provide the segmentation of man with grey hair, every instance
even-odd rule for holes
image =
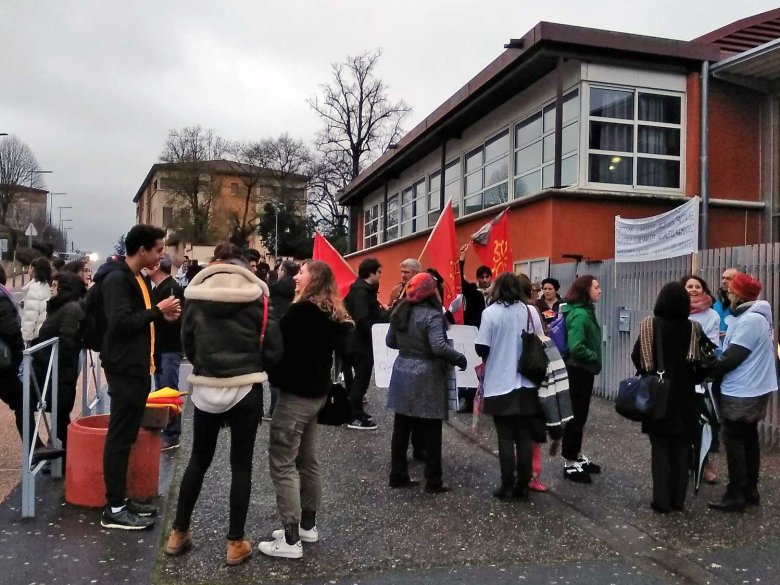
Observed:
[[[168,387],[178,390],[179,382],[179,372],[182,359],[181,328],[181,320],[167,321],[155,324],[154,360],[155,364],[155,385],[157,389]],[[168,297],[178,298],[183,305],[184,300],[183,289],[171,275],[172,267],[172,256],[164,253],[157,268],[149,271],[148,275],[154,287],[151,294],[152,304],[156,304]],[[174,449],[179,447],[179,439],[181,431],[181,417],[177,416],[169,422],[162,435],[163,441],[162,450]]]
[[[419,261],[413,258],[409,258],[400,263],[401,271],[401,281],[395,285],[391,291],[388,304],[388,308],[392,309],[404,295],[406,285],[412,277],[422,271]]]

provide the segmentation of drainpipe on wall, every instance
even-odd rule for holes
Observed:
[[[440,183],[439,187],[440,191],[440,202],[439,206],[441,211],[443,211],[446,202],[445,185],[445,176],[446,156],[447,158],[446,149],[446,138],[443,137],[441,141],[441,152],[440,171],[440,175],[439,179]]]
[[[708,103],[709,81],[709,62],[705,60],[702,64],[701,77],[701,115],[700,176],[700,193],[701,197],[700,218],[700,249],[704,250],[708,248],[709,225],[709,202],[708,179]]]

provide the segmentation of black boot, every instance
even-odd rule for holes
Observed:
[[[744,496],[747,506],[758,506],[760,503],[760,495],[757,486],[753,485],[745,488]]]
[[[285,538],[286,543],[290,545],[294,545],[300,541],[299,530],[299,524],[296,523],[292,524],[288,524],[284,526]]]
[[[529,497],[529,493],[528,482],[518,481],[515,485],[512,491],[512,497],[516,499],[523,500],[527,500]]]
[[[495,490],[494,490],[492,496],[504,501],[510,500],[513,496],[513,482],[508,482],[502,481],[501,485]]]
[[[746,505],[746,501],[744,495],[738,494],[740,495],[733,494],[727,491],[721,500],[708,502],[708,507],[714,510],[724,512],[744,512]]]

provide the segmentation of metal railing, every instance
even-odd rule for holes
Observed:
[[[57,436],[58,382],[58,368],[59,338],[53,338],[24,350],[22,372],[23,394],[22,483],[22,518],[35,517],[35,477],[43,468],[47,461],[33,462],[36,440],[39,435],[41,424],[45,426],[49,439],[50,447],[63,448]],[[51,346],[51,350],[44,383],[42,390],[34,373],[32,360],[34,354]],[[62,477],[62,457],[51,460],[51,476],[55,478]],[[37,399],[34,432],[31,428],[31,391],[34,391]],[[51,415],[47,418],[47,398],[51,395]]]

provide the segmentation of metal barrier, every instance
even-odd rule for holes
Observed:
[[[58,381],[58,366],[59,338],[53,338],[24,350],[22,372],[23,394],[22,483],[22,518],[35,517],[35,477],[48,461],[33,462],[36,440],[31,441],[31,419],[30,405],[31,389],[35,390],[37,401],[33,440],[39,436],[41,422],[45,426],[49,439],[49,445],[60,449],[62,445],[57,437]],[[32,358],[34,354],[51,346],[51,350],[44,383],[41,391],[32,366]],[[62,457],[51,460],[51,477],[58,478],[62,476]],[[47,405],[46,398],[49,393],[51,397],[51,416],[47,419]]]
[[[107,410],[107,388],[102,388],[102,381],[100,359],[98,354],[87,349],[84,349],[81,354],[82,392],[82,416],[87,416],[99,414],[106,414]],[[90,395],[90,389],[94,389],[94,394]]]

